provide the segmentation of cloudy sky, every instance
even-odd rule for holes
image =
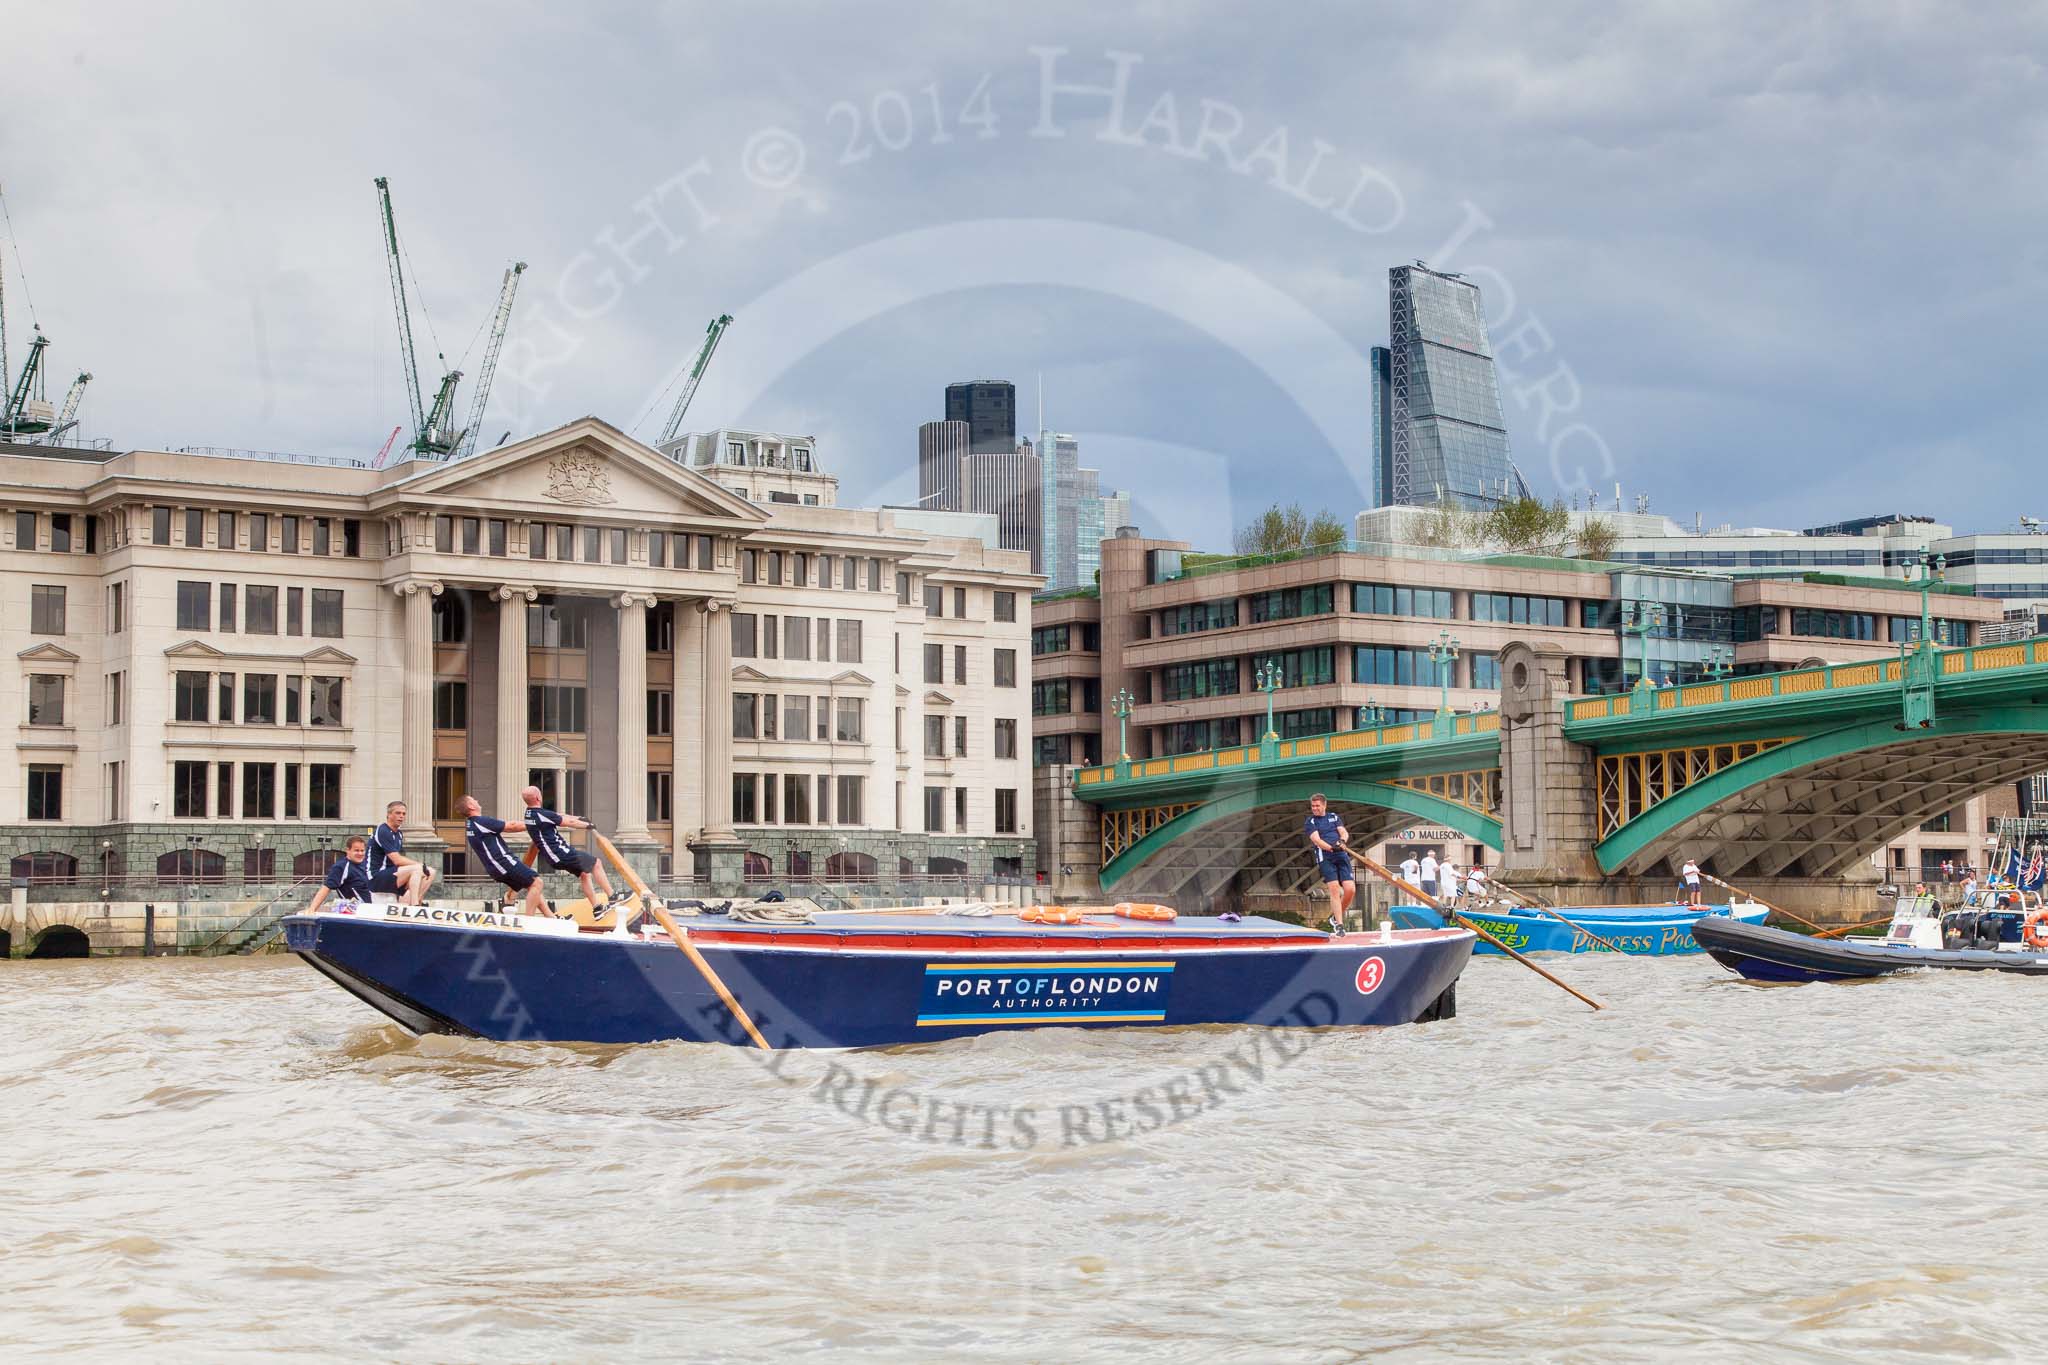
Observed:
[[[424,298],[414,321],[430,386],[436,349],[472,371],[502,269],[529,261],[484,443],[591,412],[650,437],[711,316],[737,315],[689,422],[816,433],[849,502],[914,497],[915,430],[959,378],[1010,378],[1028,410],[1042,374],[1047,425],[1076,433],[1109,484],[1132,488],[1145,529],[1219,545],[1248,510],[1278,496],[1348,516],[1368,500],[1366,351],[1386,339],[1386,269],[1422,257],[1486,289],[1516,459],[1543,493],[1622,489],[1683,520],[1797,526],[1879,511],[1918,511],[1984,530],[2048,511],[2041,489],[2041,335],[2048,308],[2048,9],[1997,5],[1379,5],[1065,4],[1023,6],[462,4],[8,6],[9,80],[0,95],[0,183],[13,219],[5,282],[15,363],[34,303],[58,381],[92,370],[84,431],[123,446],[210,445],[370,456],[407,416],[372,179],[386,174]]]

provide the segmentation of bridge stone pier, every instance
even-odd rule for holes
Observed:
[[[2016,643],[1905,653],[1898,660],[1829,666],[1596,697],[1567,696],[1565,657],[1552,645],[1515,642],[1502,649],[1500,710],[1064,771],[1042,784],[1040,829],[1060,829],[1060,895],[1160,899],[1183,907],[1308,908],[1318,884],[1300,832],[1308,794],[1325,791],[1361,849],[1415,824],[1446,828],[1496,851],[1501,880],[1562,905],[1670,902],[1676,896],[1676,869],[1688,858],[1742,889],[1818,922],[1853,922],[1878,915],[1876,854],[1890,841],[1974,796],[2048,768],[2048,637]],[[1087,831],[1097,832],[1098,858],[1087,859]]]

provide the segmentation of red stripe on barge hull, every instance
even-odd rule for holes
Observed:
[[[1371,947],[1382,942],[1374,932],[1324,939],[1301,935],[1278,937],[1236,937],[1228,936],[1174,937],[1127,935],[1103,937],[1067,934],[1042,936],[915,933],[821,933],[810,930],[721,931],[692,928],[688,931],[694,942],[731,948],[772,946],[848,950],[877,949],[943,952],[978,952],[1060,954],[1114,951],[1161,952],[1226,949],[1317,949],[1325,947]],[[1455,935],[1458,930],[1404,930],[1394,943]]]

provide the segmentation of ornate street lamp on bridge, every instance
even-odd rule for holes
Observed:
[[[1664,606],[1660,603],[1630,604],[1624,607],[1623,633],[1637,636],[1641,642],[1641,663],[1638,688],[1654,686],[1649,676],[1648,640],[1651,633],[1662,628],[1665,620]]]
[[[1440,689],[1440,700],[1435,719],[1439,726],[1449,721],[1448,686],[1451,668],[1458,656],[1459,641],[1447,631],[1440,631],[1436,641],[1432,642],[1426,654],[1438,670]]]
[[[1131,712],[1134,698],[1127,688],[1119,688],[1110,700],[1112,713],[1116,715],[1119,721],[1119,764],[1128,764],[1130,760],[1127,741],[1127,719]]]
[[[1279,737],[1274,721],[1274,694],[1283,684],[1283,670],[1278,659],[1269,658],[1256,665],[1254,672],[1255,688],[1265,694],[1267,713],[1266,726],[1262,738],[1265,743],[1276,743]]]

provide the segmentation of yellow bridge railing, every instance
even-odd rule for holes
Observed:
[[[1766,674],[1655,689],[1655,713],[1780,696],[1792,696],[1896,682],[1901,678],[1901,660],[1888,659]],[[2026,641],[1937,651],[1940,677],[1952,677],[2048,663],[2048,638]],[[1570,700],[1565,704],[1568,721],[1587,721],[1638,714],[1628,694]]]
[[[1369,750],[1433,738],[1434,722],[1418,722],[1337,732],[1325,735],[1278,741],[1274,755],[1279,761]],[[1130,762],[1128,780],[1235,768],[1264,762],[1261,745],[1254,744]],[[1495,733],[1500,729],[1498,712],[1482,712],[1451,717],[1450,737]],[[1118,781],[1116,764],[1078,769],[1073,780],[1075,787],[1091,787]]]

